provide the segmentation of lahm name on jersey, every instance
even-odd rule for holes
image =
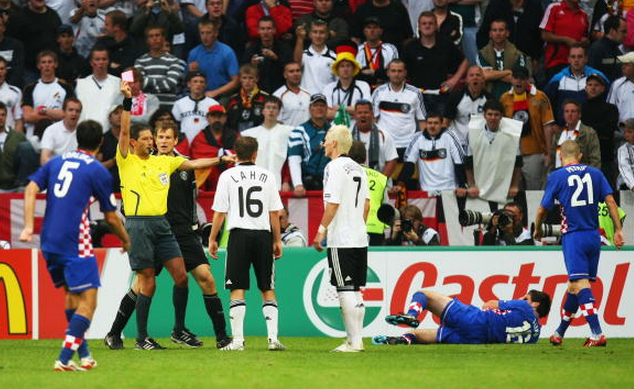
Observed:
[[[444,147],[439,149],[427,150],[420,150],[419,155],[421,160],[434,160],[445,159],[447,156],[447,151]]]
[[[257,180],[263,183],[267,182],[268,176],[266,173],[260,172],[258,178],[257,175],[259,173],[254,170],[246,172],[242,170],[239,170],[239,174],[231,174],[230,176],[232,180],[236,183],[238,183],[243,180]]]
[[[82,160],[88,164],[89,164],[96,160],[95,158],[87,154],[81,152],[75,151],[70,151],[68,152],[67,152],[62,155],[62,159],[66,160],[67,159],[78,159]]]
[[[582,165],[573,165],[565,167],[566,171],[570,172],[569,173],[585,171],[587,167],[588,166]]]

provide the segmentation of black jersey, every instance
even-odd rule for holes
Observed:
[[[173,230],[177,226],[181,227],[188,226],[190,227],[198,225],[196,194],[196,180],[194,170],[184,170],[180,171],[176,170],[170,177],[170,187],[168,195],[167,206],[168,210],[166,217]]]

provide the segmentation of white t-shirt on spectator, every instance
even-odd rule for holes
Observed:
[[[408,84],[404,84],[400,91],[395,91],[389,82],[376,88],[372,95],[373,111],[378,119],[377,123],[393,137],[396,148],[404,148],[408,147],[415,133],[418,129],[418,121],[426,120],[426,112],[422,94],[418,88]]]
[[[286,84],[274,92],[273,95],[283,101],[283,106],[278,119],[284,124],[295,127],[304,123],[310,119],[309,107],[311,94],[308,91],[300,87],[298,92],[296,93],[290,90]]]
[[[88,59],[91,50],[95,43],[99,35],[104,33],[103,27],[105,23],[105,11],[98,9],[95,16],[91,17],[84,15],[77,24],[72,24],[75,37],[75,41],[74,45],[80,55]],[[75,14],[78,9],[74,9],[71,13],[71,16]]]
[[[77,80],[77,84],[75,90],[76,97],[82,102],[82,109],[80,121],[91,119],[98,122],[102,125],[104,133],[109,130],[109,124],[108,115],[110,110],[113,106],[122,103],[123,97],[120,91],[120,78],[110,75],[102,81],[98,81],[92,74],[88,76]]]
[[[66,152],[76,150],[78,146],[76,132],[76,130],[69,131],[64,124],[63,119],[46,128],[42,137],[41,144],[42,149],[47,149],[52,151],[54,155],[60,155]]]
[[[281,172],[284,164],[287,158],[288,140],[290,134],[294,127],[281,124],[279,124],[270,129],[265,128],[263,125],[245,130],[241,134],[242,137],[247,136],[255,138],[258,143],[258,152],[256,161],[256,165],[269,171],[274,175],[279,190],[281,189],[282,181]]]
[[[337,79],[331,71],[331,65],[336,61],[336,54],[325,46],[321,52],[316,52],[312,44],[308,49],[304,50],[302,56],[302,61],[303,71],[301,83],[301,87],[307,90],[312,95],[318,93],[323,93],[324,87],[331,82],[335,81]]]
[[[209,107],[220,104],[214,99],[206,96],[202,99],[197,101],[193,99],[189,96],[185,96],[175,102],[172,109],[172,113],[175,118],[180,124],[180,131],[186,135],[190,144],[198,133],[208,125],[206,117]]]
[[[378,138],[379,140],[379,170],[382,170],[386,163],[387,162],[397,159],[398,155],[392,136],[388,133],[380,129],[380,127],[378,128],[379,134]],[[370,155],[370,151],[371,131],[365,132],[353,130],[353,138],[360,141],[364,144],[366,151],[366,158],[365,165],[369,167]]]
[[[0,101],[6,105],[7,109],[6,127],[14,129],[15,127],[15,121],[22,119],[23,115],[22,108],[22,92],[20,89],[5,82],[0,86]]]
[[[81,5],[81,1],[75,0],[46,0],[46,5],[56,11],[61,20],[63,24],[69,24],[72,11],[76,8]]]

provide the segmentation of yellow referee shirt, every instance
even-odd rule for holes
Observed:
[[[121,185],[121,193],[124,206],[124,212],[126,216],[161,216],[167,214],[167,201],[171,174],[187,160],[179,156],[151,156],[147,159],[142,159],[129,152],[125,158],[121,155],[118,145],[116,151],[116,162],[119,170]]]

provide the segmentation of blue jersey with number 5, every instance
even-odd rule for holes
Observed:
[[[116,210],[116,205],[112,191],[112,179],[110,173],[102,166],[100,162],[90,155],[80,151],[71,151],[52,159],[35,173],[28,178],[35,182],[41,190],[46,190],[46,209],[41,234],[41,249],[46,252],[75,257],[85,257],[92,249],[87,222],[87,209],[93,196],[99,201],[102,212]]]
[[[551,209],[557,199],[562,206],[562,233],[584,230],[598,230],[598,203],[604,201],[606,196],[612,194],[612,189],[601,171],[592,167],[580,164],[573,164],[561,168],[551,173],[548,178],[541,206],[547,209]]]

